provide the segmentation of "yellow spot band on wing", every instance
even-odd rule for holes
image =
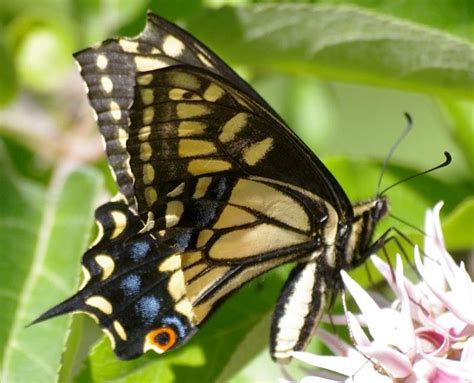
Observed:
[[[165,218],[166,222],[166,227],[171,227],[177,224],[179,221],[184,211],[184,206],[182,202],[177,200],[169,202],[168,202],[166,210],[166,214]]]
[[[216,146],[212,142],[204,140],[188,139],[182,139],[179,142],[178,151],[179,157],[192,157],[211,154],[215,153],[217,150]]]
[[[255,143],[250,146],[243,151],[243,158],[246,163],[251,166],[255,165],[260,161],[265,158],[266,154],[271,150],[273,143],[273,138],[268,137],[260,141]]]
[[[174,307],[176,311],[187,317],[187,318],[191,323],[195,323],[195,319],[193,311],[193,308],[189,300],[185,298],[183,298],[177,303],[176,303]]]
[[[96,64],[98,68],[102,70],[106,69],[106,68],[108,64],[108,60],[106,56],[102,54],[99,54],[96,59]]]
[[[139,85],[146,86],[150,84],[153,80],[153,78],[154,78],[152,74],[144,74],[146,75],[137,76],[137,82]]]
[[[100,279],[104,280],[108,278],[113,272],[115,267],[115,263],[111,256],[103,254],[99,254],[94,257],[95,262],[102,268],[102,278]]]
[[[147,141],[151,133],[151,127],[149,126],[145,126],[141,128],[140,129],[138,132],[138,137],[140,141]]]
[[[144,105],[151,105],[154,101],[154,94],[153,89],[149,88],[145,88],[140,91],[142,101]]]
[[[219,140],[224,143],[232,141],[239,132],[246,126],[248,118],[248,113],[240,112],[227,121],[222,128],[222,132],[219,136]]]
[[[222,160],[195,159],[190,161],[188,165],[188,172],[193,175],[197,175],[209,173],[213,173],[228,170],[232,168],[232,166],[229,162]]]
[[[181,258],[179,255],[175,254],[175,255],[170,256],[163,261],[159,266],[159,268],[158,268],[160,272],[168,272],[177,270],[181,268]]]
[[[211,111],[207,105],[203,104],[196,103],[196,104],[183,102],[176,105],[176,110],[177,116],[182,119],[199,117],[207,115],[211,113]]]
[[[178,136],[181,137],[193,136],[200,135],[204,133],[206,128],[206,124],[200,121],[181,121],[178,127]]]
[[[148,206],[152,206],[157,200],[158,196],[156,191],[154,187],[150,186],[145,188],[145,198],[148,205]]]
[[[128,340],[127,339],[127,335],[123,327],[119,321],[117,320],[116,319],[113,323],[113,326],[118,336],[124,341]]]
[[[112,219],[114,223],[114,229],[110,237],[112,239],[113,239],[119,236],[125,229],[127,224],[127,220],[126,216],[123,212],[116,210],[115,210],[110,213]]]
[[[113,88],[113,83],[110,78],[111,77],[106,76],[102,76],[100,81],[101,83],[102,89],[103,89],[105,93],[109,94],[112,92]]]
[[[146,125],[150,125],[153,121],[155,112],[154,107],[151,106],[146,108],[143,111],[143,124]]]
[[[163,68],[169,66],[166,62],[160,60],[152,57],[140,56],[136,56],[134,60],[138,71],[142,72]]]
[[[113,309],[111,304],[108,300],[101,296],[95,295],[97,296],[92,296],[88,298],[85,302],[86,305],[96,308],[104,313],[104,314],[109,315],[113,312]]]
[[[185,47],[182,41],[178,40],[177,38],[172,35],[167,35],[169,36],[166,36],[163,42],[162,49],[165,54],[174,57],[181,55],[181,54],[185,48]]]
[[[114,120],[120,120],[122,115],[120,106],[115,101],[111,101],[109,106],[111,115]]]
[[[124,39],[120,39],[119,42],[119,44],[125,52],[130,53],[137,53],[139,52],[138,47],[139,47],[139,43],[135,41],[132,41]]]
[[[174,301],[179,301],[186,293],[184,276],[182,270],[176,270],[170,277],[168,284],[168,291]]]
[[[145,185],[149,185],[150,184],[154,181],[155,175],[155,171],[152,165],[148,163],[147,163],[143,165],[143,181]]]
[[[168,97],[172,100],[178,101],[179,100],[192,100],[196,101],[198,100],[202,100],[202,98],[196,94],[185,89],[177,88],[173,88],[168,92]]]
[[[211,102],[215,102],[225,94],[225,91],[219,86],[213,83],[211,83],[207,89],[205,91],[203,95],[206,100]]]
[[[147,142],[145,142],[140,145],[140,160],[144,162],[148,161],[151,157],[152,153],[152,149],[150,144]]]
[[[193,196],[194,199],[202,198],[205,195],[212,180],[212,177],[202,177],[198,179]]]

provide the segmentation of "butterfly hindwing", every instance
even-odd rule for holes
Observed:
[[[136,358],[151,348],[160,353],[182,344],[197,331],[191,305],[186,295],[180,256],[175,254],[174,249],[159,243],[151,234],[137,235],[143,227],[141,221],[122,200],[108,203],[98,208],[96,212],[96,221],[100,229],[97,241],[83,256],[82,263],[84,274],[84,283],[75,295],[44,313],[35,322],[42,321],[69,312],[84,312],[91,316],[109,337],[116,355],[122,359]]]
[[[231,292],[253,278],[275,267],[293,260],[298,260],[319,256],[328,246],[320,239],[333,231],[331,222],[335,212],[329,205],[319,198],[296,188],[286,187],[269,179],[236,177],[231,175],[215,175],[186,180],[164,204],[155,204],[152,211],[156,217],[165,217],[164,221],[155,221],[150,226],[149,231],[180,253],[187,293],[196,314],[196,322],[201,323],[218,303]]]

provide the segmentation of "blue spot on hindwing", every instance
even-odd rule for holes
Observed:
[[[224,177],[220,177],[217,181],[217,182],[213,190],[215,194],[215,198],[218,200],[220,200],[224,195],[224,194],[227,190],[227,179]]]
[[[194,207],[194,213],[197,220],[196,225],[200,228],[206,227],[216,216],[216,213],[219,206],[219,202],[207,201],[197,201]]]
[[[176,246],[178,251],[183,251],[187,249],[189,245],[189,243],[191,239],[192,234],[192,230],[186,230],[176,235],[175,240]]]
[[[162,323],[166,325],[173,325],[173,327],[177,330],[178,334],[181,339],[186,337],[187,333],[187,329],[179,318],[172,316],[168,316],[170,317],[166,317],[162,318]]]
[[[146,325],[152,324],[156,319],[159,313],[160,309],[160,303],[158,299],[154,296],[145,296],[138,300],[135,304],[135,309],[137,313],[141,318]]]
[[[141,280],[140,276],[135,274],[132,274],[127,276],[121,281],[120,286],[126,296],[132,296],[138,294],[140,290],[141,284]]]
[[[146,241],[141,241],[133,243],[130,247],[129,251],[130,253],[130,257],[135,261],[139,261],[145,257],[148,253],[150,250],[150,244]]]

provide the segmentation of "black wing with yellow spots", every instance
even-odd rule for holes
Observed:
[[[142,114],[145,121],[156,118],[169,119],[174,113],[176,126],[181,121],[192,121],[199,117],[200,104],[206,103],[212,114],[205,123],[213,129],[219,129],[226,122],[225,117],[233,112],[219,107],[219,95],[211,92],[223,83],[223,101],[229,103],[243,102],[234,106],[233,111],[252,112],[260,118],[250,122],[246,134],[257,134],[262,130],[254,125],[261,122],[272,128],[272,132],[289,141],[280,149],[277,144],[274,156],[284,157],[297,151],[298,159],[289,166],[281,168],[276,164],[270,169],[260,170],[273,177],[274,173],[280,173],[280,178],[304,187],[329,202],[339,214],[349,220],[352,211],[350,202],[341,187],[322,163],[292,131],[286,127],[283,121],[259,95],[226,64],[204,45],[180,28],[149,12],[145,30],[136,38],[109,39],[98,45],[75,54],[87,89],[89,99],[96,114],[99,127],[104,138],[108,159],[120,189],[132,209],[137,209],[136,195],[138,190],[133,190],[135,180],[129,164],[134,161],[126,147],[129,136],[131,109],[136,114]],[[179,84],[179,73],[165,77],[152,75],[166,69],[184,65],[180,72],[193,71],[188,75],[197,81]],[[159,88],[144,91],[144,97],[135,97],[136,85],[146,88],[147,80],[157,84],[163,83],[168,93]],[[151,93],[157,99],[151,102],[155,106],[142,111],[140,105],[150,101]],[[192,95],[206,99],[183,101]],[[177,165],[176,177],[184,176]],[[168,102],[161,111],[157,105]],[[261,164],[249,173],[258,172]],[[266,141],[260,144],[265,148]],[[213,82],[213,87],[206,89]],[[148,75],[141,76],[146,71]],[[181,110],[181,117],[177,114]]]
[[[110,339],[116,355],[122,359],[137,358],[149,349],[159,353],[179,346],[192,336],[197,330],[190,315],[191,305],[186,295],[179,256],[174,255],[174,249],[161,244],[149,233],[139,234],[144,225],[123,200],[108,203],[96,209],[96,220],[99,230],[99,235],[96,241],[84,255],[82,259],[84,278],[82,285],[76,294],[43,314],[32,323],[37,323],[70,312],[82,312],[88,314],[99,324]]]
[[[352,257],[358,247],[363,248],[370,239],[374,221],[369,214],[374,205],[373,201],[359,205],[357,218],[345,193],[329,171],[255,91],[212,52],[185,31],[150,13],[144,31],[138,37],[111,39],[75,54],[104,140],[107,157],[123,198],[100,207],[96,216],[100,231],[99,240],[85,253],[82,262],[86,282],[76,295],[43,314],[38,321],[68,312],[81,311],[92,315],[111,338],[116,354],[125,359],[136,357],[150,349],[161,352],[177,347],[188,339],[225,297],[251,279],[279,265],[294,261],[298,264],[285,285],[275,311],[271,331],[271,355],[281,363],[289,361],[292,351],[304,349],[316,327],[332,292],[339,286],[338,270],[356,263]]]

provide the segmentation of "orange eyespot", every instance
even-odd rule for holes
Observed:
[[[148,333],[146,338],[149,343],[157,348],[159,351],[164,352],[173,346],[176,342],[176,337],[177,339],[176,332],[170,327],[162,327],[154,330]]]

